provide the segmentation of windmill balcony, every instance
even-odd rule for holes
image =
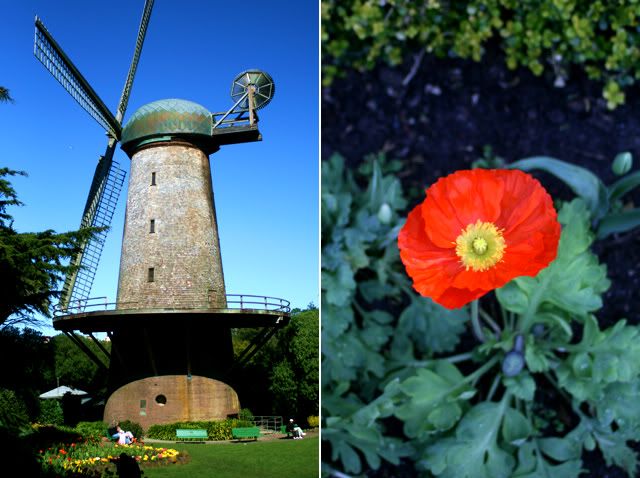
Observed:
[[[105,297],[100,297],[74,301],[64,308],[59,305],[54,308],[53,325],[55,329],[67,332],[77,330],[84,333],[97,332],[106,332],[135,326],[146,327],[150,326],[173,325],[178,323],[205,324],[234,328],[253,327],[284,327],[290,320],[290,302],[284,299],[264,296],[241,294],[226,294],[227,308],[194,308],[190,309],[178,308],[136,308],[134,303],[111,302]]]
[[[290,313],[290,302],[284,299],[264,296],[241,294],[226,294],[227,308],[218,310],[238,309],[243,310],[261,310],[286,313]],[[54,307],[54,317],[79,314],[83,313],[101,311],[114,310],[118,309],[123,310],[127,310],[134,304],[130,302],[109,302],[108,297],[96,297],[71,301],[67,307],[63,307],[59,304]],[[174,309],[182,311],[184,309]],[[165,310],[173,310],[171,309],[162,309]],[[206,309],[209,310],[217,310],[215,309]]]

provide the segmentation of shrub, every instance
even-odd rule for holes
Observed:
[[[130,431],[133,435],[133,436],[139,440],[144,437],[144,431],[141,425],[135,422],[128,420],[124,420],[119,423],[119,425],[122,429],[126,431]]]
[[[208,433],[208,440],[220,441],[232,439],[232,428],[237,427],[253,426],[253,422],[244,421],[237,419],[224,419],[226,420],[213,421],[179,422],[168,424],[154,425],[150,426],[147,432],[147,437],[152,439],[169,440],[175,440],[176,434],[176,429],[206,429]]]
[[[246,408],[241,408],[243,409],[240,409],[238,414],[238,418],[240,421],[253,423],[254,419],[254,416],[250,409]]]
[[[94,422],[80,422],[76,425],[75,430],[85,438],[91,438],[99,440],[106,436],[107,436],[107,424],[100,421]]]
[[[39,423],[53,425],[62,425],[64,421],[63,412],[62,408],[58,400],[50,400],[42,400],[40,404],[40,412],[37,420]]]
[[[12,430],[17,430],[29,426],[29,418],[27,408],[23,400],[19,398],[13,390],[5,389],[0,389],[0,426]]]
[[[309,427],[314,428],[320,427],[319,426],[319,416],[311,416],[307,417],[307,420]]]
[[[420,48],[441,57],[451,55],[480,61],[489,41],[497,41],[504,54],[506,65],[512,69],[523,66],[540,76],[546,68],[556,76],[556,84],[563,84],[572,65],[576,65],[590,77],[603,83],[603,95],[612,109],[625,102],[624,88],[634,83],[640,74],[640,32],[637,28],[637,0],[579,2],[571,1],[543,0],[532,2],[519,2],[511,0],[475,0],[459,2],[400,0],[393,1],[365,0],[322,0],[322,27],[323,83],[328,84],[341,73],[341,68],[352,65],[357,68],[371,68],[380,60],[397,65],[413,50]]]

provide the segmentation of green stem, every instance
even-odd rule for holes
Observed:
[[[483,343],[486,342],[486,339],[479,320],[479,307],[478,300],[471,301],[471,319],[473,331],[475,336],[477,340]]]
[[[473,352],[467,352],[447,357],[418,361],[419,360],[404,363],[398,368],[410,367],[415,368],[419,368],[428,367],[432,365],[436,362],[440,360],[446,361],[453,364],[469,360],[473,358]]]
[[[394,375],[398,370],[404,369],[408,367],[415,368],[424,368],[432,366],[436,362],[440,360],[446,361],[453,364],[473,359],[473,352],[469,352],[447,357],[443,357],[438,359],[420,360],[416,360],[408,362],[404,362],[397,366],[391,367],[388,371],[386,376],[387,378]]]
[[[499,303],[498,302],[502,321],[502,322],[505,328],[510,329],[510,325],[508,321],[508,315],[506,309]]]
[[[481,367],[471,374],[464,379],[461,383],[465,383],[469,381],[473,381],[474,383],[485,373],[499,361],[499,356],[494,356]]]
[[[491,401],[496,391],[499,384],[500,376],[500,374],[499,374],[495,376],[487,396],[487,401]]]
[[[500,335],[502,331],[498,324],[494,321],[490,314],[487,313],[487,312],[480,308],[479,311],[480,315],[484,321],[488,323],[489,325],[498,336]]]
[[[572,406],[573,406],[573,400],[559,384],[551,375],[549,372],[544,372],[544,375],[547,379],[558,391],[563,398]]]
[[[524,334],[527,333],[531,325],[530,323],[535,316],[543,295],[550,280],[554,275],[547,273],[542,280],[537,286],[534,293],[524,314],[520,318],[518,324],[517,329]]]
[[[470,352],[466,352],[468,353],[463,353],[443,358],[443,360],[445,360],[451,363],[456,363],[472,359],[474,353]]]

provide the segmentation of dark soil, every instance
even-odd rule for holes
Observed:
[[[381,66],[371,72],[351,72],[322,91],[322,160],[336,152],[344,156],[349,167],[355,167],[370,153],[385,152],[388,158],[404,160],[404,168],[400,176],[407,191],[421,191],[440,177],[460,169],[468,169],[473,161],[481,157],[485,146],[490,145],[495,155],[510,161],[543,154],[588,168],[608,184],[616,179],[610,168],[612,160],[619,152],[628,151],[640,162],[640,92],[637,88],[627,91],[627,104],[610,112],[601,96],[601,85],[590,81],[574,71],[564,88],[553,88],[553,77],[536,77],[524,70],[508,71],[499,55],[488,52],[481,63],[452,59],[439,60],[425,56],[412,76],[413,59],[399,67]],[[640,287],[640,229],[597,242],[593,248],[607,266],[612,285],[603,298],[604,305],[597,315],[602,327],[607,327],[624,317],[632,324],[640,324],[640,301],[636,299],[636,292]],[[584,467],[590,470],[589,478],[620,478],[628,476],[620,468],[606,466],[599,452],[584,454]],[[565,185],[549,175],[536,174],[554,198],[570,199],[572,194]],[[384,469],[374,476],[413,476],[406,464],[394,470]],[[640,204],[640,194],[636,193],[627,198],[629,205]]]

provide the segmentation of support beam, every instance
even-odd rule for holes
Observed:
[[[249,362],[252,357],[259,351],[278,330],[276,327],[264,327],[252,340],[240,354],[228,371],[226,376],[229,376],[233,370],[244,365]]]
[[[106,371],[108,370],[108,366],[105,365],[82,341],[78,336],[76,336],[74,332],[63,332],[89,357],[89,358],[95,362],[98,367]]]
[[[114,352],[121,366],[125,367],[125,361],[123,356],[121,352],[116,343],[113,339],[113,333],[112,331],[108,331],[107,333],[111,341],[112,347],[112,352]]]
[[[111,358],[111,355],[109,351],[105,348],[101,342],[97,339],[95,337],[92,333],[88,333],[89,336],[93,341],[105,355],[109,360],[110,362]]]

